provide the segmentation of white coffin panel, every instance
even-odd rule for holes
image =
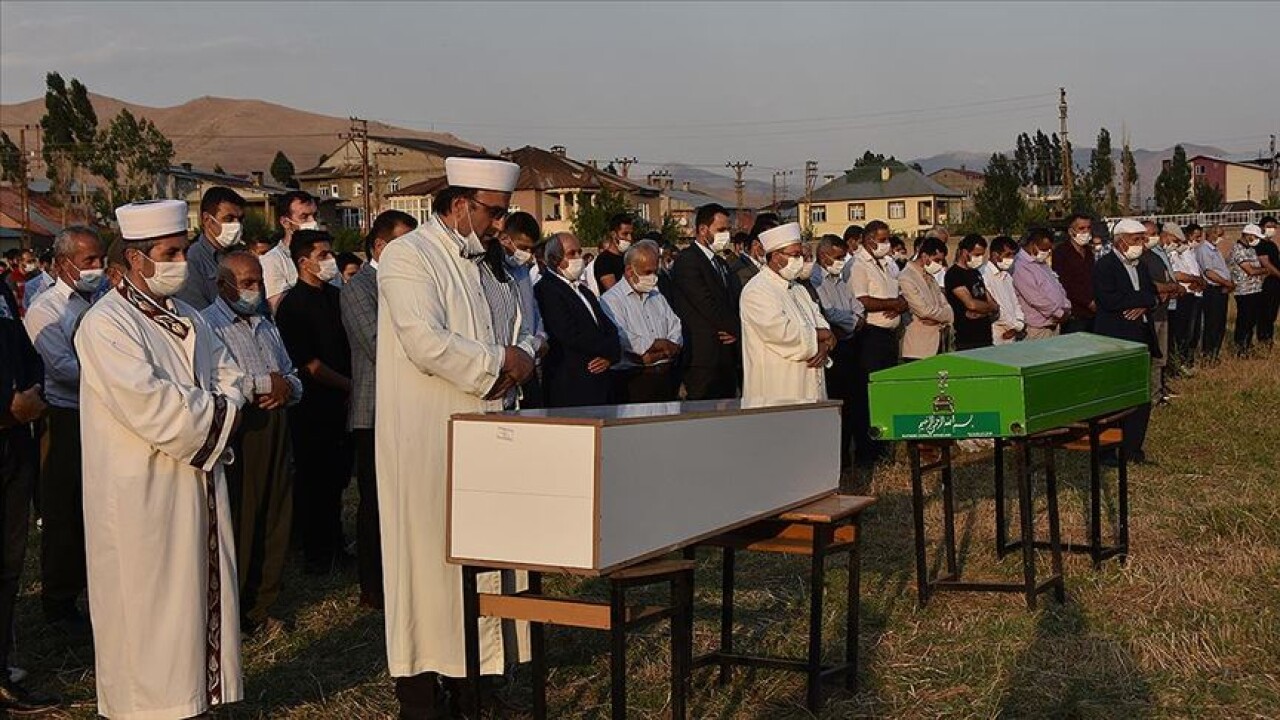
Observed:
[[[747,519],[759,517],[838,488],[838,411],[816,409],[807,411],[748,414],[673,422],[603,427],[600,567],[610,567],[695,537],[702,537]]]

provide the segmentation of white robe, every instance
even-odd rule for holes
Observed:
[[[743,398],[747,400],[823,400],[827,398],[824,368],[808,368],[806,362],[818,352],[817,329],[829,329],[829,325],[803,286],[797,283],[789,283],[766,266],[750,280],[742,291],[740,302],[742,329],[744,375]]]
[[[431,671],[452,677],[466,676],[460,567],[446,562],[448,423],[454,413],[502,410],[502,403],[483,400],[499,376],[504,356],[503,348],[495,343],[491,316],[475,262],[461,257],[461,243],[435,218],[389,244],[378,261],[379,299],[375,433],[378,492],[384,572],[386,636],[389,674],[401,678]],[[504,657],[500,620],[481,619],[481,672],[499,675],[513,658]],[[479,577],[481,592],[500,592],[498,574],[488,573]],[[519,656],[527,657],[527,626],[521,624]],[[521,327],[517,343],[531,349],[532,337]]]
[[[242,699],[239,618],[234,543],[222,458],[240,407],[245,402],[244,377],[225,348],[197,311],[179,301],[173,304],[189,332],[181,341],[112,289],[86,313],[74,338],[81,365],[81,412],[84,504],[89,603],[92,614],[99,714],[114,719],[135,718],[145,720],[190,717],[210,710],[206,695],[206,650],[209,529],[208,483],[215,483],[220,587],[221,702],[233,702]]]

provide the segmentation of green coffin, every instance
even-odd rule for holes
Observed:
[[[1016,437],[1032,434],[1149,402],[1150,356],[1146,345],[1085,333],[1078,333],[1043,340],[1023,342],[940,355],[872,373],[869,382],[870,415],[873,435],[881,439],[966,438]]]

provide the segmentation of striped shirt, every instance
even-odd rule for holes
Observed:
[[[508,274],[507,282],[501,282],[496,276],[491,266],[481,258],[476,261],[479,268],[480,283],[491,313],[495,343],[503,347],[514,345],[517,339],[517,329],[521,319],[520,303],[514,279]],[[512,388],[504,398],[504,409],[514,409],[516,402],[516,389]]]
[[[255,396],[269,394],[271,390],[270,373],[280,373],[292,389],[288,405],[295,405],[302,398],[303,387],[275,324],[265,316],[259,315],[244,317],[237,315],[220,296],[200,313],[226,347],[239,367],[252,382],[252,391]]]
[[[645,294],[639,294],[625,277],[604,293],[601,299],[602,309],[618,328],[621,347],[624,353],[622,361],[613,366],[619,370],[637,366],[626,354],[642,355],[650,349],[656,339],[664,338],[678,345],[682,345],[682,327],[681,322],[660,292],[655,289]],[[669,359],[655,364],[669,363]]]

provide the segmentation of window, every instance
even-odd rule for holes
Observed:
[[[318,193],[319,197],[324,198],[330,197],[330,188],[326,186],[320,186],[318,189]]]
[[[848,210],[848,221],[860,221],[865,220],[865,203],[849,203],[847,208]]]
[[[388,183],[388,192],[396,192],[400,190],[401,180],[400,176],[394,176]]]
[[[361,183],[353,183],[352,188],[352,197],[361,197],[363,194],[362,190]]]
[[[905,201],[890,201],[888,204],[888,216],[890,220],[901,219],[905,219],[906,215],[905,206]]]
[[[827,220],[826,205],[815,205],[810,207],[810,223],[825,223]]]
[[[1202,164],[1196,164],[1196,175],[1205,175],[1207,171],[1206,165]]]
[[[650,206],[646,203],[641,203],[637,209],[639,218],[647,222],[650,220]]]
[[[362,227],[363,212],[362,208],[342,208],[340,221],[343,228],[350,229],[358,229]]]
[[[340,192],[338,184],[332,184],[329,188],[329,197],[340,197]]]
[[[938,224],[946,224],[949,220],[949,205],[948,201],[942,200],[936,200],[935,205]]]
[[[931,201],[920,201],[918,204],[918,216],[920,224],[933,224],[933,206]],[[892,217],[892,204],[890,213]]]

